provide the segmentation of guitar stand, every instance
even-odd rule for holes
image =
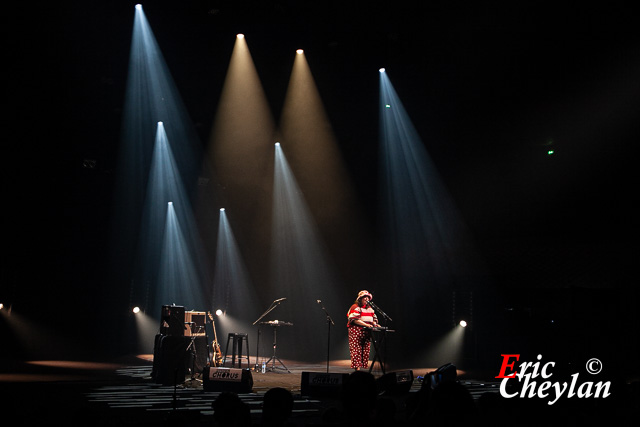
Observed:
[[[273,326],[273,356],[264,364],[268,365],[271,361],[272,365],[268,370],[275,371],[275,369],[283,369],[287,371],[288,373],[292,373],[276,355],[276,349],[277,345],[276,340],[276,332],[277,326]],[[276,367],[275,365],[276,359],[282,366],[282,368],[280,367]]]

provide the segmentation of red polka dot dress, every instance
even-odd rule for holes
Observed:
[[[371,343],[371,332],[365,328],[354,324],[354,320],[360,320],[372,326],[377,323],[377,318],[373,309],[369,307],[361,307],[354,303],[349,310],[348,315],[348,333],[351,364],[351,369],[367,368],[369,359]]]

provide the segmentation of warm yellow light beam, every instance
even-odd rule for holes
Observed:
[[[279,140],[287,147],[287,160],[300,187],[305,195],[305,199],[321,231],[329,240],[342,238],[348,234],[350,244],[361,243],[360,224],[360,209],[356,202],[357,198],[348,175],[330,122],[304,53],[299,49],[295,57],[281,116]],[[349,253],[362,253],[362,249],[356,249],[347,245],[336,245],[336,251],[343,252],[335,257],[350,262],[355,262]]]
[[[213,125],[208,148],[208,157],[219,182],[219,189],[224,189],[224,206],[236,213],[236,218],[249,229],[263,220],[262,213],[270,211],[270,190],[272,182],[272,154],[275,129],[275,123],[249,49],[246,38],[239,35],[235,42]]]

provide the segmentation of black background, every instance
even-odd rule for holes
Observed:
[[[274,115],[281,109],[291,65],[291,51],[303,47],[362,204],[375,210],[377,193],[377,68],[385,66],[396,89],[481,250],[506,305],[524,308],[522,316],[543,312],[550,317],[572,313],[608,319],[607,327],[596,332],[636,345],[634,337],[624,337],[624,320],[638,326],[635,278],[637,197],[634,149],[639,137],[640,87],[640,36],[635,26],[638,16],[618,2],[592,6],[520,2],[508,5],[470,5],[455,2],[221,1],[151,1],[142,5],[173,78],[203,142],[207,142],[236,33],[245,33]],[[127,351],[102,339],[128,307],[128,283],[109,283],[108,242],[135,2],[65,2],[61,4],[31,4],[9,12],[5,35],[5,121],[3,188],[6,217],[0,302],[13,304],[13,310],[61,331],[78,327],[90,348]],[[96,162],[93,170],[82,167],[86,158]]]

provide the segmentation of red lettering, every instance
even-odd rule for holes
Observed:
[[[519,360],[519,354],[500,354],[503,356],[503,360],[499,375],[494,378],[515,378],[517,373],[515,370],[511,375],[505,375],[507,367],[513,370],[515,361],[508,363],[510,358],[515,357],[516,361]]]

